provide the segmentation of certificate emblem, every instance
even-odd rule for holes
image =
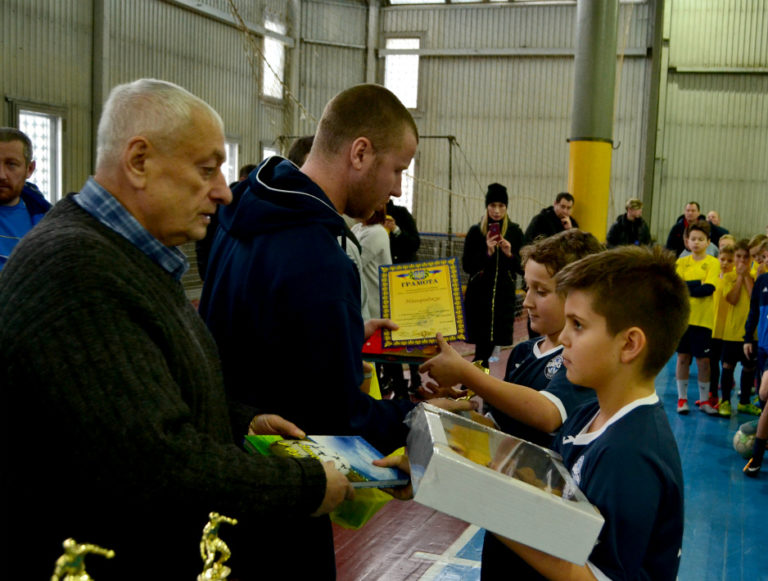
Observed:
[[[381,310],[382,316],[393,320],[399,327],[397,331],[383,330],[383,347],[413,346],[434,343],[434,337],[439,331],[447,341],[466,339],[458,264],[456,257],[438,260],[404,264],[380,266]]]

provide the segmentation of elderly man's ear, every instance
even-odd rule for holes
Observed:
[[[139,136],[132,139],[125,148],[122,160],[124,170],[127,178],[133,187],[137,189],[142,189],[146,186],[147,170],[147,160],[149,156],[150,146],[146,139]]]

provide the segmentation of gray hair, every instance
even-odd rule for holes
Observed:
[[[24,133],[16,128],[6,127],[0,127],[0,142],[5,142],[20,141],[22,144],[23,155],[27,166],[32,162],[33,154],[33,147],[30,138]]]
[[[104,106],[98,128],[96,169],[116,163],[127,141],[136,136],[140,135],[152,140],[155,145],[167,150],[174,146],[180,130],[188,125],[199,112],[207,113],[223,128],[223,123],[217,112],[205,102],[180,86],[165,81],[153,79],[140,79],[130,83],[119,85],[112,89]]]

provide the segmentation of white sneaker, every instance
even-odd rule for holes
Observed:
[[[688,414],[690,410],[687,399],[679,399],[678,401],[677,412],[680,414]]]
[[[702,403],[699,407],[700,411],[701,411],[711,416],[715,416],[719,415],[717,410],[712,407],[708,402],[704,402],[706,403]]]

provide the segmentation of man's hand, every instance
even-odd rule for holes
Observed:
[[[396,456],[389,456],[372,461],[374,465],[382,467],[392,467],[397,468],[410,475],[410,466],[407,455],[400,455]],[[410,481],[407,485],[395,488],[382,488],[382,490],[399,500],[408,500],[413,498],[413,491],[412,484]]]
[[[301,439],[306,437],[305,432],[299,428],[293,423],[275,414],[261,414],[254,417],[249,424],[248,435],[280,435],[286,437]]]
[[[743,350],[745,355],[747,359],[751,359],[753,354],[753,347],[751,342],[745,342],[743,346]]]
[[[439,355],[427,361],[418,368],[420,372],[426,373],[441,387],[450,387],[464,382],[464,376],[468,369],[473,369],[472,364],[466,360],[444,340],[442,334],[438,333],[436,339],[440,353]]]
[[[326,477],[326,488],[324,497],[320,506],[309,516],[319,516],[329,513],[345,500],[350,500],[354,498],[354,491],[351,484],[345,476],[335,468],[332,461],[323,463]]]
[[[570,216],[565,216],[561,218],[561,222],[565,230],[568,230],[572,228],[572,222]]]
[[[378,329],[385,329],[396,330],[400,327],[389,319],[371,319],[365,322],[364,335],[366,340],[372,336]]]

